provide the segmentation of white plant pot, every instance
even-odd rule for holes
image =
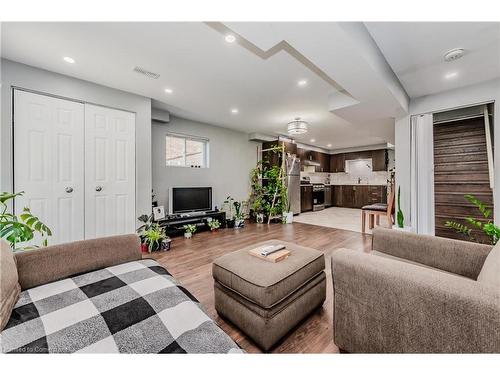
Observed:
[[[184,235],[184,237],[188,239],[192,237],[192,233],[190,232],[185,232]]]
[[[283,214],[283,218],[286,224],[290,224],[293,223],[293,212],[284,212]]]

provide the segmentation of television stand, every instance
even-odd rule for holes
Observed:
[[[166,234],[171,237],[181,235],[183,235],[185,231],[183,226],[189,224],[194,224],[197,228],[197,232],[207,230],[209,230],[208,221],[207,219],[218,220],[221,224],[220,228],[226,228],[226,214],[222,211],[206,211],[208,212],[201,213],[179,214],[169,215],[165,218],[156,222],[165,230]]]

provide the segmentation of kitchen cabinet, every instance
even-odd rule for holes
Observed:
[[[345,158],[345,154],[341,153],[343,154],[336,154],[330,155],[330,172],[333,173],[344,172]]]
[[[314,166],[314,172],[330,172],[330,162],[329,157],[331,155],[317,151],[309,150],[301,148],[297,148],[297,156],[301,161],[301,170],[304,171],[304,166],[308,166],[306,160],[318,163],[319,165]]]
[[[272,141],[268,142],[265,142],[261,145],[264,150],[283,145],[284,145],[284,149],[286,153],[297,154],[297,145],[294,143],[283,141]],[[267,151],[263,153],[263,159],[269,162],[269,165],[273,166],[274,165],[281,165],[281,152]]]
[[[387,171],[388,157],[388,153],[386,149],[381,149],[383,150],[373,150],[372,153],[372,170],[375,171]]]
[[[317,172],[329,172],[330,170],[330,155],[325,153],[321,153],[321,151],[318,156],[318,160],[316,160],[320,163],[319,167],[315,167],[317,168]]]
[[[344,206],[343,205],[343,201],[342,197],[343,191],[343,186],[341,185],[334,185],[332,191],[332,202],[333,206],[340,207]]]
[[[301,191],[301,212],[312,211],[313,207],[313,203],[312,190],[313,189],[312,185],[307,185],[309,186],[302,186],[300,187]]]
[[[333,190],[331,185],[327,185],[325,186],[324,197],[325,195],[324,203],[325,207],[331,207],[333,202],[332,201],[332,192]]]
[[[387,203],[387,186],[363,185],[342,185],[334,188],[334,206],[353,208],[360,208],[366,205],[377,203]]]

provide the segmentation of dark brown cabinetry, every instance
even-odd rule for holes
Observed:
[[[303,172],[304,166],[308,166],[308,162],[314,162],[319,164],[314,166],[314,172],[330,172],[330,155],[328,154],[316,151],[299,148],[297,148],[297,155],[301,162],[301,169]]]
[[[343,198],[342,200],[343,194],[343,186],[341,185],[334,185],[332,191],[332,200],[333,206],[342,207],[343,205]]]
[[[345,158],[345,154],[341,153],[343,154],[336,154],[330,155],[330,172],[333,173],[344,172]]]
[[[282,141],[271,141],[269,142],[264,142],[262,145],[263,150],[268,150],[279,146],[284,145],[284,149],[286,153],[297,154],[297,145],[294,143]],[[267,151],[263,153],[263,159],[269,162],[269,165],[280,165],[281,156],[280,152]]]
[[[361,185],[343,185],[334,187],[334,205],[337,206],[351,208],[360,208],[366,205],[377,203],[387,203],[387,186]]]
[[[313,208],[312,187],[313,186],[301,186],[301,212],[311,211]]]
[[[388,160],[388,154],[387,150],[383,149],[384,150],[376,150],[372,151],[372,170],[375,171],[385,171],[387,170]]]

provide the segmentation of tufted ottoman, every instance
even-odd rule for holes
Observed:
[[[233,323],[249,336],[264,350],[268,350],[310,313],[323,303],[326,297],[326,289],[325,262],[323,253],[313,249],[277,240],[271,240],[256,244],[228,254],[216,259],[213,263],[215,306],[218,313]],[[284,244],[291,253],[289,257],[282,261],[274,263],[254,257],[247,252],[251,249],[272,244]]]

